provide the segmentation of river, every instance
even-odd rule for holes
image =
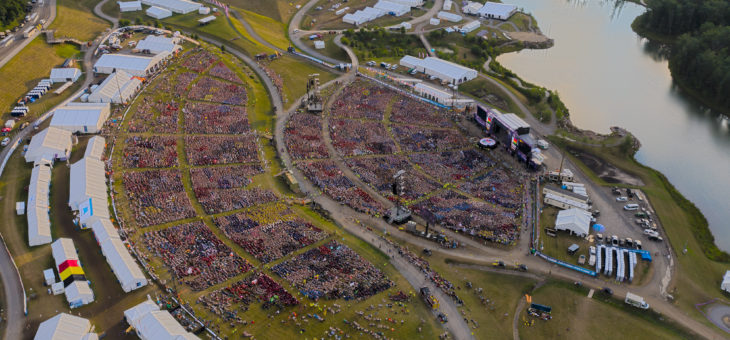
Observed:
[[[497,60],[525,80],[557,91],[570,110],[572,122],[578,127],[606,133],[611,125],[624,127],[638,137],[642,145],[636,157],[639,162],[663,172],[680,192],[697,205],[708,220],[718,246],[730,252],[730,210],[728,203],[730,196],[730,122],[717,113],[710,112],[678,90],[673,84],[666,60],[660,53],[661,49],[634,33],[630,26],[633,20],[644,11],[643,7],[627,2],[617,9],[612,1],[591,0],[581,1],[557,0],[509,0],[535,17],[543,33],[555,40],[555,46],[546,50],[525,50],[500,56]]]

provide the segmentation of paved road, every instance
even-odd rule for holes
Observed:
[[[56,17],[56,0],[48,0],[41,6],[35,6],[32,13],[38,13],[38,16],[33,20],[25,25],[22,29],[17,32],[13,33],[15,40],[7,46],[3,47],[0,47],[0,68],[8,62],[18,53],[34,39],[32,38],[23,38],[23,33],[32,26],[39,24],[42,19],[46,20],[46,21],[42,28],[48,27]]]

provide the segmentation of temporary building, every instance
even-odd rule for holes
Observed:
[[[141,2],[146,5],[153,6],[165,9],[175,13],[185,14],[190,12],[197,11],[202,5],[198,3],[192,1],[182,0],[142,0]]]
[[[450,21],[453,22],[458,22],[462,20],[462,16],[448,12],[442,11],[441,11],[437,14],[437,18]]]
[[[412,56],[405,56],[400,60],[400,64],[406,67],[414,68],[418,71],[437,78],[446,82],[457,85],[475,78],[477,77],[477,71],[448,61],[433,57],[428,57],[424,59],[420,59]]]
[[[72,147],[72,141],[71,132],[66,130],[55,127],[48,127],[32,137],[32,138],[25,155],[26,162],[35,162],[42,159],[53,160],[58,159],[65,160],[68,156]]]
[[[79,205],[91,198],[107,199],[107,192],[105,172],[105,168],[104,164],[101,160],[90,158],[84,158],[70,166],[69,207],[73,210],[79,210]]]
[[[62,107],[55,110],[50,126],[55,127],[69,131],[73,133],[98,133],[101,129],[108,118],[110,114],[110,107],[108,103],[104,104],[96,103],[77,103],[77,105],[67,106]]]
[[[25,202],[21,202],[23,201],[19,202],[16,202],[16,214],[20,216],[25,214],[25,211],[26,207]]]
[[[314,41],[314,47],[317,49],[324,49],[325,47],[325,42],[320,40],[316,41]]]
[[[35,164],[31,172],[31,177],[28,189],[27,216],[29,245],[34,246],[51,243],[52,240],[50,226],[49,208],[50,204],[49,200],[51,177],[51,167],[47,164],[40,164]]]
[[[186,331],[172,316],[168,311],[159,310],[159,307],[150,300],[148,300],[140,304],[125,311],[124,313],[127,323],[131,325],[140,339],[145,340],[167,339],[184,340],[200,339],[198,337]]]
[[[109,238],[101,244],[102,252],[124,291],[129,292],[147,285],[147,280],[137,263],[133,259],[123,242],[118,238]]]
[[[83,158],[102,160],[106,142],[105,141],[104,137],[99,136],[95,136],[90,138],[87,144]]]
[[[150,35],[144,39],[139,41],[136,47],[139,50],[149,50],[153,54],[157,54],[165,52],[173,54],[181,50],[182,48],[181,46],[176,44],[177,38],[170,38]]]
[[[721,289],[727,292],[730,292],[730,270],[724,274],[723,280],[721,284]]]
[[[90,197],[78,205],[78,211],[79,227],[83,229],[90,228],[95,218],[102,218],[110,219],[108,203],[107,198]]]
[[[95,333],[90,333],[91,327],[89,320],[80,317],[65,313],[61,313],[41,323],[38,328],[34,340],[94,340],[99,338]]]
[[[588,210],[589,208],[588,204],[585,203],[578,200],[573,199],[563,196],[550,193],[545,194],[544,203],[548,205],[554,206],[561,209],[565,209],[576,208],[584,210]]]
[[[429,22],[430,25],[439,25],[440,23],[440,19],[436,18],[431,18]]]
[[[400,4],[406,5],[410,7],[418,7],[424,5],[424,1],[422,0],[389,0],[389,1]]]
[[[132,98],[141,87],[142,82],[139,78],[135,77],[124,71],[119,70],[106,78],[102,84],[92,91],[88,98],[89,103],[126,103]]]
[[[380,0],[372,7],[383,12],[386,14],[396,16],[402,16],[410,11],[410,6],[397,3],[386,0]]]
[[[100,246],[104,242],[110,239],[120,239],[119,235],[116,229],[112,224],[111,220],[107,219],[96,218],[91,224],[91,228],[95,238]]]
[[[45,284],[49,286],[55,283],[55,277],[54,270],[51,268],[50,268],[43,271],[44,279]]]
[[[94,296],[87,281],[72,240],[68,238],[60,238],[51,244],[52,253],[59,276],[64,285],[66,298],[71,308],[78,307],[93,302]]]
[[[584,237],[588,235],[592,216],[590,213],[585,210],[576,208],[571,208],[565,210],[559,211],[557,216],[555,228],[557,230],[565,230],[571,232],[571,233],[580,237]]]
[[[415,85],[414,90],[421,96],[426,98],[437,102],[443,104],[450,104],[450,102],[453,97],[450,93],[423,83],[419,83]]]
[[[480,21],[476,20],[474,20],[462,26],[461,31],[463,33],[468,33],[473,31],[480,27],[481,24]]]
[[[146,14],[151,17],[154,18],[159,19],[163,19],[172,16],[172,11],[169,10],[164,8],[154,6],[150,6],[146,11]]]
[[[50,78],[53,83],[64,83],[69,81],[74,82],[78,80],[82,73],[80,69],[76,68],[53,68],[50,74]]]
[[[478,15],[478,11],[483,7],[483,4],[478,2],[473,2],[469,1],[466,5],[462,7],[462,12],[466,14],[477,15]]]
[[[210,13],[210,8],[208,7],[201,7],[198,9],[198,13],[202,15],[206,15]]]
[[[120,1],[118,3],[120,7],[120,11],[122,12],[126,12],[142,10],[142,6],[141,1],[128,1],[124,2]]]
[[[445,0],[443,4],[442,10],[443,9],[445,11],[450,11],[452,6],[453,5],[452,0]]]
[[[216,19],[216,16],[212,15],[205,17],[198,20],[198,21],[200,25],[204,25]]]
[[[51,290],[53,295],[57,295],[64,294],[65,292],[65,290],[63,282],[56,282],[51,285]]]
[[[482,17],[490,19],[508,20],[509,18],[517,12],[517,5],[492,2],[487,2],[478,10],[477,14]]]
[[[48,208],[34,206],[28,208],[27,215],[28,228],[29,234],[28,236],[29,246],[36,246],[51,243],[50,220]]]
[[[110,74],[120,70],[124,71],[132,76],[144,77],[156,70],[169,54],[161,53],[150,57],[135,55],[109,54],[103,54],[94,65],[94,73]]]

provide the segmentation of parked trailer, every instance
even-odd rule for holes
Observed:
[[[608,276],[612,276],[613,266],[613,253],[612,248],[614,247],[609,247],[607,248],[606,257],[606,264],[604,270],[604,274]]]
[[[635,294],[628,292],[627,292],[625,300],[625,304],[626,303],[635,307],[643,309],[647,309],[650,307],[648,303],[645,302],[644,298]]]
[[[602,258],[602,252],[606,251],[605,250],[605,246],[603,245],[599,245],[596,252],[597,259],[596,260],[596,272],[600,273],[601,272],[603,256]]]
[[[629,282],[632,282],[634,277],[634,269],[637,263],[637,258],[636,253],[632,252],[629,252],[629,264],[630,262],[629,271]]]
[[[618,249],[616,251],[616,264],[617,262],[616,279],[617,281],[622,282],[624,278],[625,266],[624,262],[624,258],[622,255],[622,250]]]

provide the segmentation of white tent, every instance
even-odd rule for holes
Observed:
[[[730,270],[728,272],[727,270],[724,276],[721,285],[721,289],[727,292],[730,292]]]
[[[153,72],[158,68],[158,66],[169,54],[165,53],[161,53],[150,57],[135,55],[109,54],[103,54],[94,65],[94,73],[111,74],[117,71],[122,70],[132,76],[144,77]]]
[[[584,237],[588,235],[592,216],[590,213],[585,210],[576,208],[571,208],[559,212],[557,216],[555,227],[556,230],[566,230],[580,237]]]
[[[55,277],[54,270],[51,268],[50,268],[43,271],[44,279],[45,284],[49,286],[55,283]]]
[[[84,158],[88,158],[93,159],[102,160],[105,146],[105,141],[104,137],[98,136],[93,136],[88,142],[84,154]]]
[[[30,246],[34,246],[51,243],[52,239],[49,212],[49,208],[50,204],[49,200],[51,176],[51,169],[49,165],[45,164],[35,164],[32,170],[30,182],[28,190],[27,215],[28,231],[28,241]]]
[[[94,296],[88,282],[83,275],[83,271],[79,262],[77,252],[72,240],[68,238],[60,238],[51,244],[51,248],[56,268],[59,272],[60,277],[64,283],[65,287],[64,292],[70,307],[75,308],[93,302]]]
[[[50,126],[60,128],[75,133],[98,133],[101,129],[108,118],[110,114],[110,109],[109,104],[89,103],[77,103],[82,105],[65,106],[55,110]]]
[[[81,70],[77,68],[53,68],[50,74],[50,78],[53,83],[57,83],[74,82],[81,76]]]
[[[437,15],[437,18],[450,21],[453,22],[458,22],[462,20],[462,16],[448,12],[443,11],[439,11]]]
[[[481,24],[480,21],[476,20],[474,20],[462,26],[461,31],[463,33],[469,33],[475,30],[480,27]]]
[[[95,88],[89,96],[88,101],[92,103],[125,103],[131,99],[141,87],[142,81],[126,72],[121,70],[119,70],[106,78],[102,84]]]
[[[386,14],[397,16],[402,16],[410,11],[410,6],[397,3],[386,0],[380,0],[372,7],[383,12]]]
[[[319,40],[314,42],[314,45],[316,49],[324,49],[325,47],[325,42]]]
[[[70,170],[69,207],[73,210],[79,210],[79,206],[90,198],[96,198],[106,200],[107,196],[107,190],[105,172],[105,167],[103,162],[97,159],[89,158],[84,158],[70,166]]]
[[[176,38],[171,38],[154,36],[150,35],[145,38],[137,43],[136,49],[141,50],[149,50],[153,54],[158,54],[164,52],[172,54],[182,49],[182,46],[175,44]]]
[[[146,5],[159,7],[170,11],[176,13],[184,14],[196,11],[203,5],[195,2],[184,0],[142,0],[142,3]]]
[[[65,160],[68,156],[72,147],[72,143],[71,132],[54,127],[48,127],[32,137],[32,138],[25,155],[26,162],[35,162],[42,159],[54,160],[57,159]]]
[[[81,202],[78,206],[79,216],[79,224],[80,228],[85,229],[90,228],[94,220],[93,218],[103,218],[110,219],[111,217],[109,213],[108,203],[107,198],[90,197],[85,201]]]
[[[150,7],[146,10],[146,14],[151,17],[158,19],[163,19],[172,16],[172,12],[169,10],[164,8],[153,6],[151,7]]]
[[[89,340],[98,339],[98,336],[94,333],[89,333],[91,326],[89,320],[76,316],[64,313],[61,313],[41,323],[38,328],[34,340]]]
[[[141,1],[128,1],[126,2],[118,1],[118,3],[120,7],[120,11],[123,12],[135,11],[142,10],[142,6]]]
[[[478,15],[478,11],[484,6],[482,3],[476,2],[467,2],[467,4],[466,5],[462,7],[462,11],[465,15],[466,14]]]
[[[442,104],[451,104],[451,100],[453,97],[450,93],[434,87],[428,85],[424,83],[417,83],[414,88],[415,92],[424,97]]]
[[[445,11],[450,11],[452,7],[453,3],[452,0],[445,0],[443,4],[442,9]]]
[[[77,280],[65,287],[64,291],[67,301],[72,309],[84,305],[88,304],[94,301],[94,295],[87,281],[79,281]]]
[[[76,250],[72,239],[68,238],[60,238],[51,244],[52,251],[52,255],[55,261],[56,269],[63,263],[69,260],[78,260],[78,255]]]
[[[119,235],[112,223],[109,219],[96,218],[91,224],[91,228],[96,239],[98,244],[100,245],[104,242],[110,239],[120,239]]]
[[[422,59],[407,55],[400,59],[400,64],[405,67],[413,68],[430,76],[432,76],[452,84],[459,84],[476,78],[477,74],[476,70],[434,57],[429,57]]]
[[[162,311],[152,301],[148,300],[140,304],[125,311],[124,313],[126,321],[134,328],[138,336],[143,340],[165,340],[169,339],[180,340],[188,340],[199,339],[198,337],[186,331],[172,316],[168,311]]]
[[[129,292],[147,285],[147,280],[137,263],[134,260],[120,238],[109,238],[101,244],[102,252],[125,292]]]
[[[492,2],[486,2],[477,12],[478,15],[488,19],[493,19],[506,20],[508,19],[517,12],[517,5]]]
[[[210,8],[208,7],[201,7],[198,9],[198,13],[202,15],[206,15],[210,13]]]

